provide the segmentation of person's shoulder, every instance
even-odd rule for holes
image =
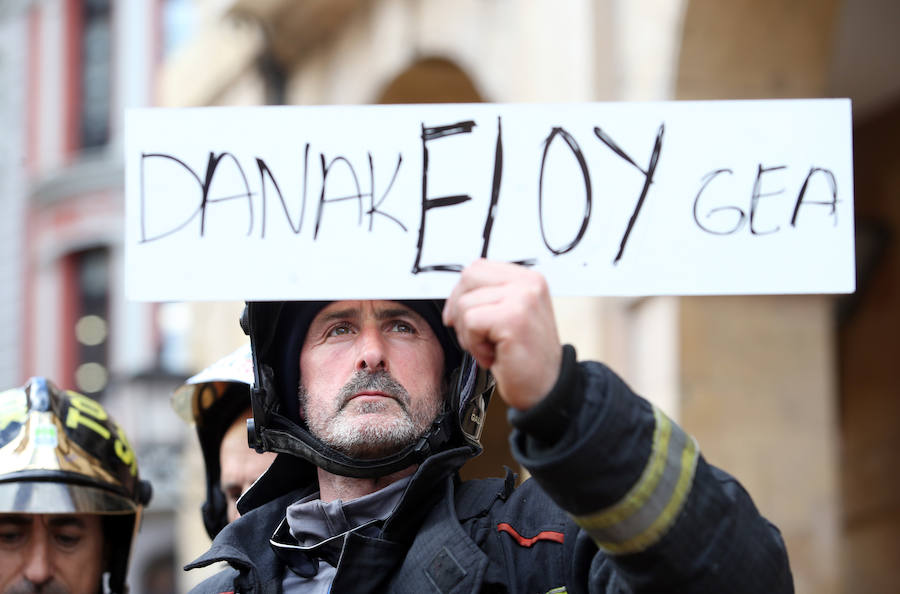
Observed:
[[[222,570],[205,579],[190,590],[188,594],[233,594],[234,590],[234,580],[238,573],[233,567],[224,567]]]
[[[455,496],[457,512],[461,520],[469,517],[491,515],[509,515],[539,513],[551,516],[567,517],[565,512],[558,507],[535,480],[528,478],[520,483],[516,474],[509,470],[505,478],[470,479],[462,482],[457,486]]]

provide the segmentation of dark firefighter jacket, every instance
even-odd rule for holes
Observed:
[[[777,529],[759,514],[749,496],[735,479],[704,461],[694,440],[647,401],[635,395],[614,373],[600,363],[576,363],[573,348],[566,346],[561,376],[548,398],[526,413],[511,413],[513,454],[533,476],[515,489],[513,477],[461,482],[456,472],[471,454],[466,448],[444,451],[428,459],[418,468],[393,514],[384,523],[346,534],[331,559],[338,566],[331,593],[455,593],[496,592],[525,593],[643,593],[774,594],[794,592],[785,546]],[[226,561],[231,566],[200,584],[193,592],[218,594],[223,592],[280,593],[287,564],[296,568],[310,563],[302,553],[295,558],[278,557],[268,542],[285,515],[286,507],[316,489],[314,468],[283,454],[240,502],[245,514],[220,533],[208,551],[185,569]]]

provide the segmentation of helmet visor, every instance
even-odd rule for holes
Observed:
[[[244,386],[247,391],[254,381],[252,357],[249,342],[190,378],[172,394],[171,404],[176,413],[189,424],[200,421],[207,410],[214,406],[230,387],[235,384]]]
[[[107,514],[135,514],[138,508],[134,501],[101,488],[62,482],[40,481],[25,480],[0,483],[0,513],[48,514],[71,514],[76,513]]]

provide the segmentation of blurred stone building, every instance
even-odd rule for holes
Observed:
[[[900,122],[900,45],[896,39],[900,8],[890,0],[719,1],[709,0],[574,0],[561,2],[497,0],[210,0],[196,3],[200,24],[193,42],[166,63],[159,86],[160,105],[322,104],[713,99],[850,96],[854,101],[859,289],[854,296],[786,296],[565,300],[557,310],[564,339],[577,345],[581,356],[603,359],[697,436],[708,459],[736,473],[753,494],[761,509],[782,528],[791,555],[798,593],[887,592],[900,588],[900,512],[896,473],[900,400],[890,374],[900,355],[897,230],[900,219],[898,151],[890,141]],[[486,453],[465,470],[471,474],[492,474],[509,461],[502,410],[491,411]],[[223,306],[223,319],[230,324],[236,308]]]
[[[169,3],[155,0],[4,0],[0,5],[0,274],[0,388],[21,385],[31,375],[44,375],[63,388],[72,388],[100,401],[125,430],[136,450],[142,475],[153,482],[154,494],[133,552],[129,576],[132,594],[172,593],[176,571],[172,535],[181,482],[178,460],[190,430],[175,418],[168,403],[172,389],[181,380],[189,361],[180,362],[178,328],[162,323],[168,306],[127,302],[124,297],[123,230],[123,108],[149,105],[153,100],[155,74],[173,40],[164,30]]]
[[[762,510],[784,531],[799,593],[880,593],[900,590],[900,491],[896,471],[900,439],[900,402],[892,373],[900,358],[900,256],[896,237],[900,223],[900,152],[892,141],[900,125],[900,40],[900,4],[892,0],[734,0],[454,0],[142,0],[107,4],[98,0],[18,0],[0,4],[0,77],[7,89],[0,100],[5,133],[0,143],[1,224],[0,317],[11,331],[0,336],[0,379],[10,384],[38,371],[75,386],[80,365],[96,362],[108,371],[103,396],[119,418],[155,411],[138,433],[177,449],[182,429],[160,396],[179,364],[195,369],[230,351],[240,342],[238,303],[156,306],[125,303],[121,295],[121,107],[156,103],[166,106],[433,102],[610,101],[850,96],[854,101],[858,290],[853,296],[718,297],[562,300],[557,309],[563,339],[576,345],[581,357],[602,359],[696,435],[707,458],[741,478]],[[182,487],[163,507],[177,520],[176,561],[181,564],[208,544],[198,518],[202,489],[197,448],[185,448],[178,477],[158,482]],[[496,401],[489,415],[485,454],[466,467],[470,475],[498,474],[511,460],[506,445],[505,415]],[[84,67],[89,23],[106,17],[116,33],[106,36],[108,80]],[[105,319],[108,330],[105,351],[79,341],[75,324],[89,314]],[[167,33],[179,30],[166,18],[189,14],[190,40],[168,52]],[[89,299],[92,274],[105,274],[106,302]],[[79,129],[88,122],[106,122],[96,142]],[[149,445],[143,460],[172,460]],[[198,578],[178,574],[180,592]]]

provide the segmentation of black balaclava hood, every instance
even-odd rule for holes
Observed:
[[[294,455],[335,474],[363,478],[382,476],[421,462],[434,453],[451,447],[468,446],[473,456],[481,451],[479,439],[485,412],[494,383],[488,372],[477,367],[473,358],[459,347],[453,332],[441,323],[442,301],[418,300],[414,301],[396,301],[411,308],[426,320],[442,346],[445,357],[444,377],[449,389],[446,411],[439,416],[418,442],[397,453],[383,458],[362,460],[349,457],[326,445],[311,434],[299,415],[298,387],[299,383],[299,356],[310,323],[329,302],[249,302],[240,322],[251,339],[254,364],[255,384],[251,392],[254,419],[248,422],[250,445],[260,451],[272,451]]]

